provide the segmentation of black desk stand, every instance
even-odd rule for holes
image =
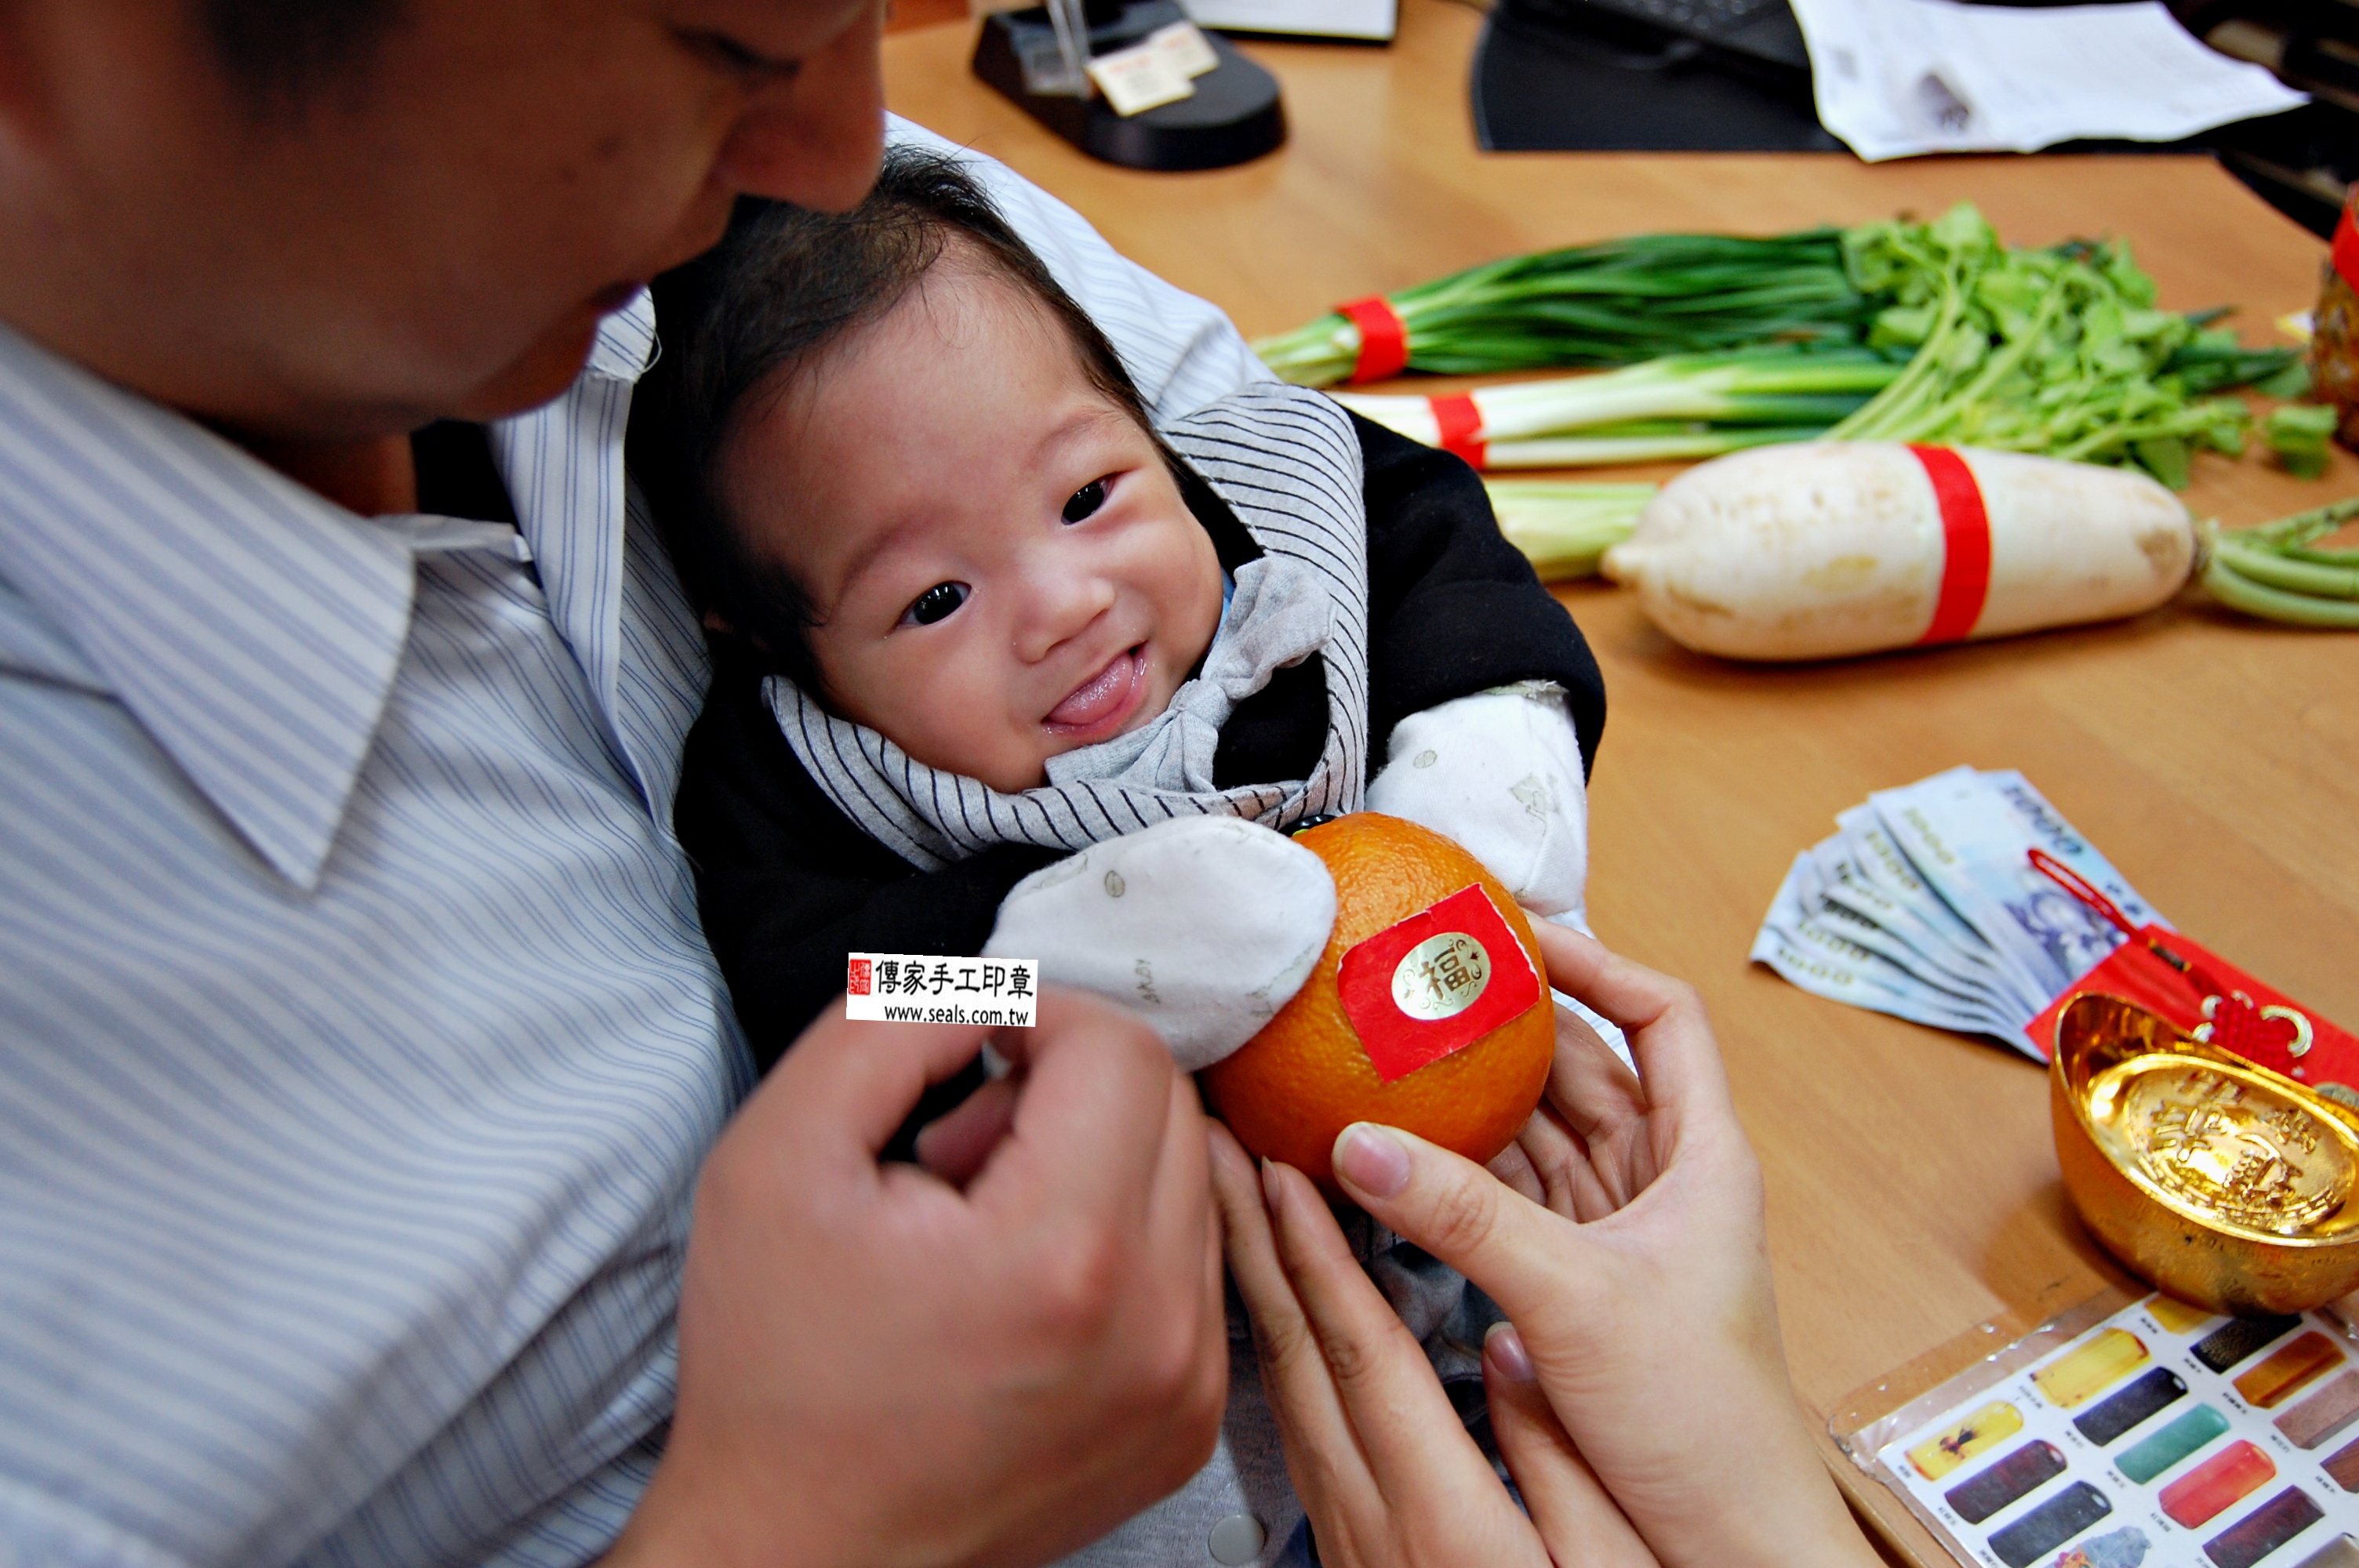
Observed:
[[[1195,79],[1193,96],[1126,117],[1116,114],[1100,95],[1083,98],[1028,91],[1027,59],[1034,61],[1033,74],[1057,57],[1054,29],[1044,8],[993,15],[983,25],[973,62],[973,72],[1060,136],[1103,161],[1137,168],[1173,171],[1222,168],[1248,161],[1277,148],[1285,140],[1285,123],[1277,80],[1215,35],[1206,35],[1221,64]],[[1187,18],[1173,0],[1094,0],[1086,7],[1092,56],[1128,47],[1160,27]]]

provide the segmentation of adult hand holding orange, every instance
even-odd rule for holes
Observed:
[[[1508,1314],[1486,1347],[1484,1369],[1501,1448],[1531,1510],[1531,1541],[1491,1503],[1506,1493],[1468,1467],[1473,1448],[1449,1411],[1423,1359],[1346,1251],[1327,1208],[1299,1172],[1266,1165],[1258,1181],[1243,1152],[1215,1131],[1214,1173],[1233,1269],[1252,1311],[1267,1382],[1325,1561],[1340,1568],[1536,1562],[1660,1563],[1677,1568],[1875,1563],[1825,1472],[1789,1389],[1770,1290],[1757,1164],[1736,1120],[1708,1022],[1693,991],[1567,930],[1542,925],[1536,933],[1552,982],[1626,1030],[1644,1083],[1583,1026],[1562,1015],[1547,1100],[1489,1172],[1415,1136],[1363,1123],[1337,1139],[1333,1172],[1342,1189],[1377,1220],[1465,1273]],[[1463,1484],[1436,1488],[1419,1477],[1445,1472]]]

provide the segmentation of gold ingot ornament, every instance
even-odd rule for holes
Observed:
[[[2169,1295],[2220,1314],[2288,1313],[2314,1308],[2359,1288],[2359,1114],[2295,1081],[2182,1033],[2166,1020],[2116,998],[2091,994],[2077,998],[2060,1017],[2051,1067],[2051,1112],[2064,1184],[2086,1227],[2112,1254]]]

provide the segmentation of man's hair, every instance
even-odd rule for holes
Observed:
[[[1153,437],[1148,413],[1114,349],[952,157],[915,149],[888,149],[875,189],[856,209],[834,215],[782,205],[744,206],[723,245],[658,290],[658,321],[672,350],[652,391],[664,408],[674,466],[665,517],[673,555],[691,598],[815,697],[826,697],[807,635],[819,622],[809,593],[780,563],[760,557],[732,521],[721,492],[721,466],[735,426],[749,405],[778,398],[848,333],[882,317],[904,298],[950,247],[1021,289],[1063,333],[1092,386]]]
[[[200,21],[220,63],[248,106],[263,116],[299,111],[323,85],[351,80],[364,70],[381,37],[402,19],[407,0],[195,0]]]

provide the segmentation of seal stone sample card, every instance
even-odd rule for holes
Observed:
[[[1893,1490],[1962,1564],[2009,1568],[2359,1568],[2359,1336],[2332,1311],[2253,1318],[2220,1318],[2156,1294],[2120,1307],[2118,1296],[2075,1309],[1896,1410],[1835,1436],[1854,1461]]]

